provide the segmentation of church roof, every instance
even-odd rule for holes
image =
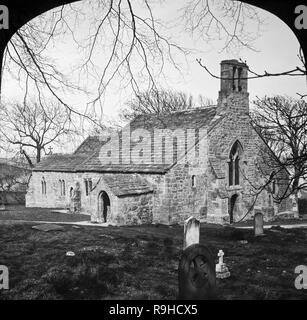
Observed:
[[[51,154],[53,155],[49,155],[43,159],[37,164],[33,170],[34,171],[46,171],[73,172],[76,166],[77,165],[82,162],[88,158],[88,155],[82,154]]]
[[[146,179],[142,178],[139,174],[115,174],[117,175],[107,173],[103,177],[104,181],[116,196],[135,195],[144,194],[153,192],[153,188]]]
[[[139,173],[155,173],[160,174],[166,172],[171,165],[159,164],[115,164],[103,165],[99,158],[99,152],[95,152],[90,158],[78,165],[75,169],[82,172],[86,171],[93,172],[110,172],[115,173],[113,172],[132,173],[134,172]]]
[[[107,137],[93,136],[88,136],[75,151],[73,154],[76,155],[91,155],[94,151],[98,149],[104,144],[108,141]]]
[[[97,136],[93,136],[86,139],[76,150],[73,154],[67,155],[51,155],[42,160],[34,169],[34,171],[53,171],[76,172],[85,172],[90,171],[94,172],[119,173],[153,173],[162,174],[172,167],[172,164],[128,164],[103,164],[99,157],[101,148],[108,142],[109,138],[105,136],[101,138]],[[196,108],[184,111],[162,114],[152,114],[140,115],[130,123],[130,130],[143,129],[153,132],[154,129],[168,129],[172,130],[179,129],[197,129],[211,125],[215,125],[219,121],[220,117],[216,116],[216,107]]]
[[[192,108],[192,109],[164,114],[145,114],[139,116],[130,123],[130,127],[134,129],[139,128],[148,130],[157,129],[157,128],[161,129],[165,128],[173,130],[178,128],[185,129],[194,129],[203,127],[209,125],[212,120],[216,114],[216,106],[209,106],[211,107],[197,108]]]

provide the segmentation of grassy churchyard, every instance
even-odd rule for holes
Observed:
[[[176,299],[178,291],[178,265],[183,243],[183,226],[144,225],[140,226],[109,227],[62,225],[62,230],[45,232],[33,229],[37,223],[29,222],[17,223],[16,213],[10,216],[15,218],[8,222],[9,212],[1,212],[0,231],[0,264],[9,267],[9,290],[0,290],[0,299]],[[254,237],[253,230],[206,224],[201,224],[200,243],[208,246],[218,261],[217,253],[221,248],[225,254],[224,259],[231,273],[228,279],[217,279],[219,299],[307,299],[307,290],[296,290],[294,282],[297,275],[293,272],[297,265],[307,265],[307,229],[287,229],[276,227],[265,231],[266,237]],[[45,219],[54,213],[36,212],[38,215],[35,220]],[[68,215],[67,220],[71,219],[75,221],[76,216]]]

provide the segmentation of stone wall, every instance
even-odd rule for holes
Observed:
[[[249,123],[248,93],[234,93],[219,101],[218,114],[224,118],[208,133],[208,151],[200,147],[198,157],[192,164],[186,161],[177,164],[165,175],[165,192],[161,193],[160,200],[161,206],[159,211],[156,215],[156,220],[165,223],[174,223],[181,222],[190,216],[209,222],[222,223],[228,223],[230,219],[229,213],[230,200],[233,195],[237,196],[233,216],[235,222],[241,219],[245,214],[247,218],[252,218],[256,209],[262,211],[267,219],[271,217],[277,212],[282,210],[288,202],[286,201],[279,205],[273,202],[272,196],[268,190],[264,190],[260,193],[255,202],[255,190],[252,186],[262,186],[264,182],[264,177],[258,169],[258,151],[262,141]],[[231,149],[237,139],[242,146],[243,152],[240,161],[240,185],[228,186],[228,161]],[[192,179],[195,175],[195,186],[192,186]],[[255,210],[250,209],[254,204]]]
[[[102,191],[106,192],[110,200],[110,212],[108,212],[107,222],[122,224],[144,224],[153,222],[153,211],[154,203],[158,204],[155,208],[159,208],[160,194],[163,189],[163,184],[161,175],[144,175],[151,183],[157,183],[155,196],[153,193],[138,195],[130,195],[126,197],[116,197],[103,180],[103,174],[99,173],[77,173],[55,172],[33,172],[30,182],[28,192],[26,196],[26,207],[57,208],[69,208],[70,198],[70,187],[75,188],[76,181],[80,183],[81,199],[81,213],[91,215],[94,221],[97,216],[98,206],[98,198]],[[87,178],[92,180],[92,190],[87,196],[84,182]],[[61,190],[59,180],[65,180],[65,196],[61,195],[60,190]],[[46,194],[42,194],[41,182],[44,177],[46,184]]]
[[[36,172],[34,171],[30,179],[28,190],[26,196],[26,206],[29,207],[56,208],[69,208],[70,195],[70,188],[75,186],[75,182],[78,181],[78,176],[76,173],[58,172]],[[61,195],[60,190],[60,180],[65,180],[65,195]],[[43,177],[46,183],[46,194],[42,193],[42,184]],[[81,189],[82,191],[82,184]]]
[[[102,191],[106,192],[110,200],[110,210],[107,217],[107,222],[126,225],[137,224],[143,224],[152,223],[153,219],[153,209],[154,197],[152,193],[138,195],[120,196],[122,197],[115,196],[103,179],[103,174],[90,175],[89,173],[84,173],[81,178],[83,179],[92,177],[92,180],[97,182],[93,185],[93,189],[88,197],[83,202],[83,211],[91,215],[95,221],[98,211],[98,198]]]
[[[208,197],[209,203],[207,222],[229,222],[229,213],[230,200],[233,195],[237,195],[236,206],[234,213],[234,221],[237,221],[247,214],[246,218],[252,218],[254,213],[250,208],[254,204],[255,209],[262,211],[267,218],[273,215],[275,211],[281,210],[280,206],[276,206],[272,200],[272,196],[268,190],[263,190],[256,199],[255,195],[257,190],[253,187],[262,187],[267,176],[265,178],[265,164],[261,163],[263,170],[259,171],[259,148],[264,144],[249,122],[248,93],[232,93],[226,98],[220,100],[218,106],[220,114],[224,115],[223,120],[210,133],[209,159],[214,158],[217,162],[217,166],[221,173],[219,175],[213,174],[211,177],[211,184]],[[240,142],[243,152],[240,158],[240,185],[228,186],[228,161],[231,149],[236,141]]]
[[[153,197],[152,192],[148,194],[137,195],[126,197],[120,197],[119,202],[118,213],[115,218],[115,222],[118,224],[128,225],[145,224],[151,224],[153,221]]]

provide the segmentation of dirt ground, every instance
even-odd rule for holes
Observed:
[[[10,290],[0,290],[0,299],[176,299],[178,292],[178,265],[182,250],[183,226],[168,226],[156,225],[125,227],[78,227],[66,224],[63,231],[44,232],[32,229],[33,223],[26,224],[0,225],[0,265],[5,265],[9,267]],[[294,286],[295,275],[294,270],[297,265],[307,265],[307,229],[284,229],[266,230],[266,237],[255,238],[251,230],[242,230],[214,225],[201,224],[201,243],[208,246],[216,258],[219,248],[225,251],[224,259],[230,270],[232,276],[223,280],[217,280],[219,299],[307,299],[307,290],[297,290]],[[76,256],[66,256],[67,251],[73,251]],[[239,241],[248,240],[246,244]]]

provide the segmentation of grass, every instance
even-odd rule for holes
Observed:
[[[279,226],[285,225],[302,224],[306,224],[307,222],[307,215],[303,215],[302,217],[298,218],[289,218],[277,217],[273,220],[268,221],[264,221],[264,225],[275,225],[273,226],[281,225]],[[254,223],[252,219],[250,219],[239,223],[235,223],[234,226],[240,227],[241,226],[253,226]]]
[[[0,211],[0,220],[13,220],[36,221],[42,221],[59,222],[57,221],[66,222],[90,221],[90,216],[83,214],[70,214],[51,211],[57,209],[41,208],[26,208],[21,205],[18,206],[6,206],[6,209],[4,211]]]
[[[181,253],[183,229],[180,225],[171,227],[159,225],[124,227],[81,227],[77,229],[71,225],[65,225],[63,231],[42,232],[31,228],[32,223],[24,224],[0,225],[0,265],[8,266],[10,274],[10,290],[0,290],[0,299],[176,299],[178,292],[178,266]],[[233,228],[202,224],[201,229],[201,243],[207,245],[215,256],[220,248],[225,252],[225,260],[231,272],[231,278],[217,281],[220,299],[307,299],[307,291],[294,289],[295,278],[294,269],[297,265],[307,264],[307,229],[267,230],[265,237],[255,238],[250,230],[239,230]],[[67,256],[66,251],[73,251],[76,256]],[[248,240],[247,245],[239,242],[243,239]]]

